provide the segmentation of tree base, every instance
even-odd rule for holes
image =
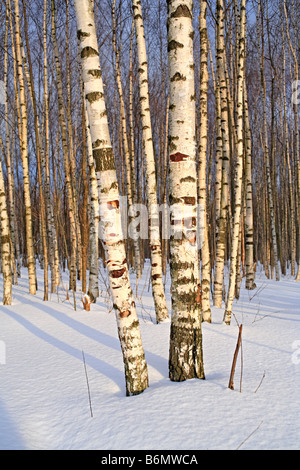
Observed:
[[[202,334],[201,327],[191,328],[179,326],[172,324],[171,326],[170,341],[169,366],[169,377],[171,381],[180,382],[190,379],[196,378],[201,379],[205,379],[203,362],[202,341]]]

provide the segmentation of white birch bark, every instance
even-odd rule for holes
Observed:
[[[11,149],[9,122],[8,115],[9,117],[9,102],[8,79],[8,42],[9,20],[8,8],[7,7],[6,16],[6,23],[4,47],[4,79],[5,101],[5,114],[6,118],[5,121],[6,143],[6,163],[7,169],[8,191],[8,202],[10,217],[10,229],[12,246],[15,248],[16,258],[15,262],[17,275],[14,281],[17,286],[17,277],[21,275],[21,270],[20,253],[18,236],[16,232],[15,213],[15,190],[13,166],[13,157]],[[12,257],[14,258],[13,248],[12,250]]]
[[[276,279],[278,282],[280,280],[280,276],[278,258],[278,250],[276,233],[275,220],[274,206],[272,186],[271,176],[270,161],[270,157],[268,137],[267,117],[266,102],[266,84],[265,77],[264,54],[263,32],[260,24],[261,20],[260,16],[261,10],[261,1],[259,0],[258,5],[257,24],[260,59],[261,87],[262,100],[263,112],[263,139],[265,162],[266,171],[267,179],[267,187],[270,211],[271,236],[272,238],[274,262],[275,265]]]
[[[246,289],[251,290],[255,288],[254,255],[254,241],[253,208],[253,196],[252,173],[252,139],[249,119],[248,102],[246,83],[244,86],[244,114],[245,136],[245,190],[246,194],[245,196],[246,200],[245,217],[245,247],[246,269]]]
[[[172,381],[182,381],[193,378],[204,378],[204,372],[202,348],[201,307],[198,297],[199,281],[199,268],[197,234],[197,184],[195,122],[195,92],[193,46],[193,38],[194,34],[192,21],[193,9],[193,0],[170,0],[168,4],[168,44],[170,109],[169,120],[169,196],[171,219],[171,227],[170,248],[172,292],[172,310],[169,363],[169,376]]]
[[[283,49],[282,68],[282,82],[283,104],[284,112],[283,121],[285,148],[285,158],[288,170],[288,181],[287,183],[289,191],[290,201],[290,236],[291,262],[291,273],[293,277],[295,275],[296,247],[296,238],[295,215],[295,209],[292,178],[291,160],[290,151],[289,137],[288,122],[288,117],[286,95],[286,58],[285,41],[285,37],[283,23],[283,18],[281,18],[282,26],[282,45]]]
[[[211,323],[210,293],[210,257],[207,218],[207,167],[206,163],[207,157],[208,125],[207,105],[208,83],[208,44],[206,19],[207,11],[207,0],[200,0],[200,15],[199,19],[200,27],[201,53],[201,73],[200,96],[200,132],[199,155],[199,171],[198,175],[199,195],[199,220],[201,243],[201,296],[202,320]]]
[[[6,201],[5,187],[2,166],[2,162],[0,158],[0,218],[1,240],[1,269],[3,276],[3,305],[11,305],[12,297],[12,279],[10,247],[10,227]]]
[[[241,218],[243,179],[244,142],[243,111],[244,99],[245,53],[245,14],[246,16],[245,0],[241,0],[239,28],[239,55],[238,66],[237,89],[237,154],[235,174],[235,182],[234,189],[235,205],[233,223],[231,251],[229,285],[224,318],[225,324],[230,324],[231,320],[232,308],[234,298],[236,282],[239,241]],[[237,28],[238,26],[238,19],[236,18]]]
[[[55,4],[54,0],[51,0],[52,20],[52,33],[56,74],[56,82],[58,97],[59,120],[61,132],[63,157],[65,170],[65,182],[67,193],[68,207],[68,211],[70,226],[70,239],[71,248],[69,269],[70,273],[69,288],[74,291],[76,290],[76,271],[77,249],[77,240],[76,219],[72,186],[71,172],[69,154],[67,134],[64,106],[62,80],[58,46],[56,34],[56,27]]]
[[[99,296],[99,251],[98,246],[99,240],[98,236],[99,214],[98,189],[97,184],[97,178],[94,161],[91,134],[87,111],[86,109],[86,115],[85,122],[86,120],[87,148],[88,156],[89,176],[90,198],[90,227],[89,242],[90,256],[89,283],[88,294],[93,304]]]
[[[99,56],[94,14],[94,0],[76,0],[75,5],[77,22],[78,38],[80,42],[81,60],[86,101],[92,141],[93,155],[95,162],[98,181],[100,212],[100,226],[113,301],[117,322],[125,369],[126,395],[135,395],[144,391],[148,386],[148,377],[147,366],[141,339],[138,319],[129,278],[128,268],[122,230],[119,194],[115,164],[108,124]]]
[[[221,127],[222,151],[222,178],[219,186],[219,190],[221,194],[219,223],[217,232],[216,249],[215,269],[213,302],[216,307],[221,308],[222,304],[225,253],[226,237],[227,222],[229,206],[229,168],[230,154],[229,139],[228,116],[228,103],[227,88],[224,63],[225,59],[224,28],[224,4],[223,0],[217,0],[217,38],[216,42],[217,62],[217,80],[220,88],[220,107],[221,115],[219,120]]]
[[[298,104],[298,100],[296,99],[293,104],[294,119],[295,127],[295,156],[297,168],[298,202],[297,201],[298,209],[300,209],[300,151],[299,146],[300,140],[299,127]],[[284,0],[283,4],[284,8],[284,12],[286,21],[286,29],[287,37],[290,49],[293,57],[294,65],[294,80],[297,87],[298,85],[299,72],[298,65],[298,61],[296,52],[291,40],[289,29],[288,19],[286,7],[286,0]],[[296,281],[299,282],[300,280],[300,230],[298,230],[298,250],[299,254],[298,261],[298,269],[296,277]]]
[[[21,121],[20,125],[21,135],[19,136],[21,145],[21,155],[23,170],[24,200],[25,206],[25,215],[26,237],[28,264],[29,286],[29,292],[32,296],[36,294],[36,276],[35,255],[33,245],[32,216],[30,189],[29,169],[28,158],[28,144],[27,139],[28,135],[27,126],[27,106],[25,92],[25,85],[22,64],[21,44],[20,25],[19,4],[19,0],[14,0],[15,12],[15,34],[17,70],[19,85],[19,93],[20,105]]]
[[[50,174],[49,157],[50,153],[49,142],[49,117],[48,94],[48,66],[47,43],[47,14],[48,0],[44,0],[43,25],[43,41],[44,63],[44,131],[45,135],[44,140],[44,145],[42,153],[42,161],[45,185],[45,195],[49,245],[49,258],[51,269],[51,292],[55,293],[59,283],[59,257],[56,248],[57,242],[57,238],[54,214],[53,206],[51,202]]]
[[[127,129],[125,107],[121,77],[121,53],[117,46],[116,33],[116,28],[117,30],[115,8],[116,0],[114,0],[112,7],[113,33],[113,45],[116,61],[115,68],[117,85],[120,102],[120,117],[122,129],[122,136],[125,158],[126,180],[126,184],[128,203],[128,224],[134,223],[135,218],[134,211],[132,208],[134,201],[134,197],[135,183],[132,184],[136,174],[131,174],[134,170],[133,163],[135,157],[130,154],[129,139]],[[133,245],[135,264],[137,268],[137,277],[141,278],[140,265],[140,253],[139,240],[138,236],[134,236],[132,241]]]

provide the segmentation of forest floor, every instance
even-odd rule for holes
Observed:
[[[249,293],[242,282],[240,300],[234,303],[234,317],[230,326],[222,324],[224,309],[212,308],[212,324],[203,324],[204,361],[206,380],[192,380],[181,383],[171,383],[168,378],[169,322],[156,325],[149,281],[149,266],[145,267],[143,278],[138,285],[136,300],[144,349],[148,366],[150,386],[143,394],[129,398],[125,396],[124,370],[114,314],[105,284],[105,274],[100,280],[101,296],[88,313],[83,310],[80,291],[76,295],[76,310],[64,287],[47,302],[43,302],[42,271],[39,271],[39,290],[35,297],[29,296],[27,274],[24,268],[18,286],[13,286],[13,305],[9,307],[0,306],[0,449],[63,450],[80,449],[121,450],[210,450],[218,449],[285,450],[300,449],[300,286],[288,275],[279,282],[267,279],[262,271],[258,270],[256,280],[257,288]],[[234,382],[235,391],[227,389],[238,333],[238,323],[243,325],[242,350],[237,364]],[[166,291],[170,307],[169,281],[167,277]],[[135,290],[135,278],[131,280]]]

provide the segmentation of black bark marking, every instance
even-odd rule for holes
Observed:
[[[194,197],[186,196],[188,197],[183,197],[184,203],[187,205],[195,205],[196,203],[196,198]]]
[[[96,78],[101,78],[102,76],[102,71],[98,69],[93,69],[95,70],[90,70],[89,69],[88,74]]]
[[[81,52],[81,58],[84,59],[90,57],[94,57],[99,55],[97,50],[89,46],[83,48]]]
[[[171,79],[171,82],[180,81],[186,81],[186,77],[178,72],[177,71]]]
[[[171,50],[176,50],[178,48],[183,48],[184,46],[184,45],[174,40],[171,40],[168,44],[168,52],[173,51]]]
[[[96,167],[96,172],[99,172],[109,170],[115,170],[115,162],[114,155],[112,149],[113,148],[106,148],[102,149],[94,149],[93,152],[93,156],[95,161]]]
[[[192,15],[189,9],[186,5],[179,5],[176,10],[176,11],[171,14],[170,17],[172,18],[176,18],[187,17],[191,19],[192,19]]]
[[[103,93],[99,92],[93,92],[86,94],[86,98],[89,102],[91,104],[103,98]]]
[[[195,178],[190,176],[183,178],[180,180],[180,184],[181,183],[189,182],[192,183],[196,182]]]
[[[90,33],[83,32],[82,30],[78,30],[77,33],[77,37],[79,41],[80,41],[85,38],[88,37],[90,37]]]

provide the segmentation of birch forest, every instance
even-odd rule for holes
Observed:
[[[88,310],[101,301],[101,291],[105,283],[112,303],[123,357],[127,397],[139,394],[149,387],[148,373],[134,294],[148,261],[150,266],[149,281],[157,325],[170,320],[169,379],[175,382],[205,378],[202,335],[203,322],[213,323],[212,306],[223,309],[223,321],[227,326],[234,322],[234,305],[238,301],[241,288],[253,291],[256,287],[256,269],[261,266],[267,278],[279,281],[289,272],[296,283],[300,281],[300,173],[299,112],[300,10],[298,0],[109,0],[2,0],[0,4],[0,181],[2,304],[12,305],[14,290],[26,275],[31,296],[42,290],[44,303],[54,298],[62,288],[62,275],[68,275],[67,295],[74,308]],[[99,266],[106,268],[107,278],[99,276]],[[171,278],[171,291],[166,291],[166,276]],[[43,282],[37,280],[37,268],[43,271]],[[75,295],[82,292],[82,303],[76,302]],[[171,307],[167,303],[166,294],[171,294]]]

